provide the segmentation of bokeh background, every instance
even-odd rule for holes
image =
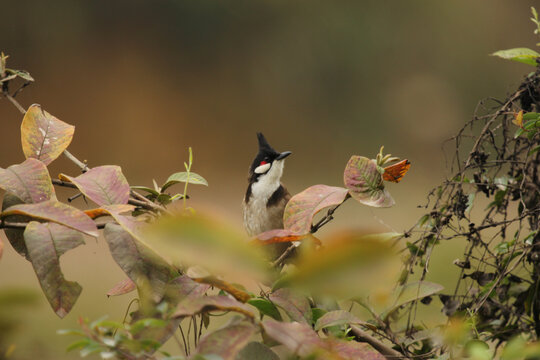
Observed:
[[[412,168],[402,183],[388,186],[398,205],[391,209],[370,209],[348,202],[338,212],[337,220],[323,230],[328,233],[338,229],[370,227],[385,231],[409,229],[421,215],[427,192],[447,175],[442,142],[454,134],[471,117],[479,100],[488,97],[504,98],[531,68],[487,56],[496,50],[522,46],[533,47],[537,41],[529,17],[532,1],[484,0],[422,1],[390,1],[118,0],[3,0],[0,27],[0,50],[9,55],[8,67],[28,70],[37,81],[17,97],[24,107],[39,102],[48,112],[77,127],[70,151],[91,165],[119,164],[132,185],[151,185],[153,178],[161,184],[171,173],[182,170],[189,146],[194,147],[194,169],[208,180],[210,187],[191,187],[191,207],[212,212],[241,227],[241,202],[246,186],[247,169],[257,150],[255,131],[262,131],[276,149],[294,151],[287,163],[283,180],[292,194],[314,184],[342,185],[342,171],[351,154],[374,156],[382,144],[388,152],[411,160]],[[12,359],[49,359],[78,358],[78,354],[65,354],[65,347],[74,339],[55,335],[56,329],[75,328],[79,316],[94,318],[107,314],[114,320],[121,319],[131,297],[107,298],[104,293],[124,276],[112,260],[102,240],[88,239],[86,246],[75,249],[61,259],[66,278],[80,282],[84,291],[72,312],[62,321],[55,316],[41,293],[31,265],[17,255],[7,243],[0,265],[0,290],[29,289],[37,294],[35,305],[0,310],[0,316],[18,321],[6,342],[16,344]],[[0,167],[24,161],[19,138],[20,114],[6,99],[0,99]],[[445,270],[461,250],[457,243],[434,260],[432,280],[444,283],[451,280]],[[78,170],[62,157],[49,167],[53,176],[61,172],[76,176]]]

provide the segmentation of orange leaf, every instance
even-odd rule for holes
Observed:
[[[212,276],[207,276],[209,277],[195,278],[191,279],[197,282],[210,285],[211,285],[216,287],[232,295],[236,299],[244,303],[248,301],[251,297],[249,294],[239,289],[233,285],[217,278]]]
[[[93,209],[85,210],[84,213],[92,219],[95,219],[104,216],[110,216],[110,214],[108,211],[101,208],[96,208],[98,209]]]
[[[410,168],[411,164],[409,160],[405,159],[395,164],[388,166],[384,168],[385,170],[383,174],[383,180],[387,181],[396,182],[396,183],[400,182],[403,177],[407,172]]]
[[[316,245],[322,245],[321,241],[312,235],[310,234],[305,234],[301,235],[287,229],[275,229],[273,230],[267,231],[257,235],[251,242],[255,245],[268,245],[278,243],[290,242],[299,241],[309,237],[313,240]]]

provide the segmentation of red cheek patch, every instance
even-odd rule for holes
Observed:
[[[260,165],[264,165],[268,163],[267,162],[263,160],[263,161],[260,162]]]

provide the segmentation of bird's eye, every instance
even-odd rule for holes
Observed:
[[[263,160],[263,161],[260,162],[260,165],[264,165],[268,163],[268,162]]]

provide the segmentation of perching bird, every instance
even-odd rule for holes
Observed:
[[[253,236],[269,230],[283,228],[283,213],[290,196],[285,187],[281,184],[280,180],[283,173],[284,159],[292,153],[289,151],[279,153],[270,146],[262,133],[257,133],[259,145],[259,151],[252,164],[249,170],[248,180],[249,184],[244,198],[243,209],[244,226],[249,236]]]

